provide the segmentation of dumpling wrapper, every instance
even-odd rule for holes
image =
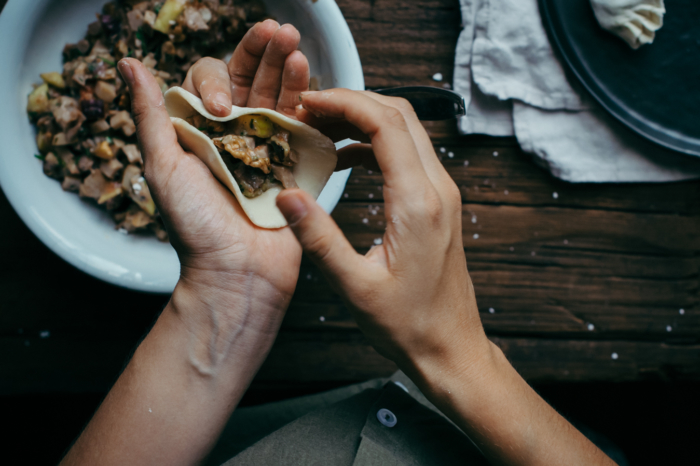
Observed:
[[[600,26],[625,40],[635,50],[643,45],[652,43],[655,37],[655,33],[663,26],[663,17],[666,11],[663,0],[591,0],[592,7]]]
[[[317,199],[334,171],[337,163],[337,155],[334,143],[317,130],[305,124],[269,109],[233,107],[231,114],[226,117],[216,117],[207,112],[201,100],[195,96],[181,88],[172,88],[165,93],[165,104],[177,133],[180,144],[200,158],[217,178],[232,191],[242,208],[253,224],[263,228],[272,229],[284,227],[288,224],[276,205],[276,198],[283,188],[275,186],[256,198],[250,199],[243,195],[237,182],[226,166],[218,150],[209,137],[184,120],[198,114],[210,120],[221,122],[227,122],[242,116],[252,114],[264,115],[276,124],[291,133],[290,146],[298,152],[299,161],[292,169],[298,187]]]

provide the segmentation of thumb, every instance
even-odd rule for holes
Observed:
[[[362,266],[362,257],[354,250],[337,225],[331,218],[315,201],[308,193],[298,189],[288,189],[282,191],[277,198],[277,205],[287,220],[292,230],[306,253],[328,278],[342,289],[346,288],[347,283],[353,276],[357,276]]]
[[[170,161],[169,150],[175,147],[179,147],[175,130],[165,107],[162,91],[154,78],[141,62],[135,59],[128,58],[120,61],[118,65],[120,71],[129,88],[132,102],[132,112],[137,128],[138,139],[143,153],[145,165],[157,166]]]

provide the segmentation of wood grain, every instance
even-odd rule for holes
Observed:
[[[444,165],[461,190],[463,202],[463,240],[483,322],[490,337],[501,346],[523,376],[532,381],[564,381],[668,379],[700,379],[700,311],[698,307],[700,232],[700,183],[591,185],[573,185],[554,179],[519,149],[514,138],[459,137],[454,122],[426,124]],[[101,391],[109,387],[137,342],[147,331],[168,297],[143,294],[115,288],[79,272],[54,255],[30,233],[0,194],[0,305],[0,394],[39,391]],[[349,382],[390,374],[396,367],[368,347],[347,309],[314,266],[304,259],[296,293],[277,342],[256,383],[298,385],[326,382]],[[459,2],[455,0],[338,0],[358,44],[368,88],[416,84],[439,85],[430,78],[438,71],[451,83],[455,43],[459,32]],[[385,230],[381,174],[355,168],[334,217],[357,251],[365,252]]]

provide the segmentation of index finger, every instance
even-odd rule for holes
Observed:
[[[400,111],[393,107],[387,106],[361,93],[345,89],[333,89],[325,91],[307,92],[301,94],[303,107],[313,114],[331,118],[339,118],[347,121],[369,137],[378,163],[384,176],[386,187],[405,199],[414,199],[425,194],[418,189],[421,186],[426,187],[430,184],[417,149],[406,122]]]

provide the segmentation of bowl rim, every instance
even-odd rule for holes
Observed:
[[[23,222],[36,237],[54,253],[73,266],[89,275],[116,286],[142,292],[164,294],[171,293],[176,284],[165,281],[151,282],[127,280],[110,272],[110,268],[93,261],[86,260],[85,254],[80,254],[66,244],[51,226],[38,217],[23,202],[21,189],[16,189],[19,183],[11,178],[11,174],[5,165],[4,159],[10,156],[10,150],[0,145],[0,187],[14,210]],[[356,90],[365,90],[364,76],[360,59],[354,39],[347,23],[340,9],[334,0],[320,0],[311,4],[314,12],[319,9],[326,22],[332,23],[333,35],[341,40],[346,49],[343,53],[343,69],[352,72],[344,77],[348,88]],[[0,44],[17,44],[17,38],[13,34],[17,29],[16,23],[31,21],[42,13],[51,0],[28,1],[24,0],[9,0],[0,14]],[[0,83],[7,83],[0,87],[0,101],[10,102],[15,98],[20,75],[21,61],[13,60],[10,46],[0,47],[0,63],[18,63],[19,66],[0,66]],[[341,197],[350,174],[351,170],[334,173],[327,186],[333,189],[334,193],[323,192],[326,210],[333,210]],[[12,139],[13,134],[8,125],[1,124],[4,118],[0,115],[0,139]]]

